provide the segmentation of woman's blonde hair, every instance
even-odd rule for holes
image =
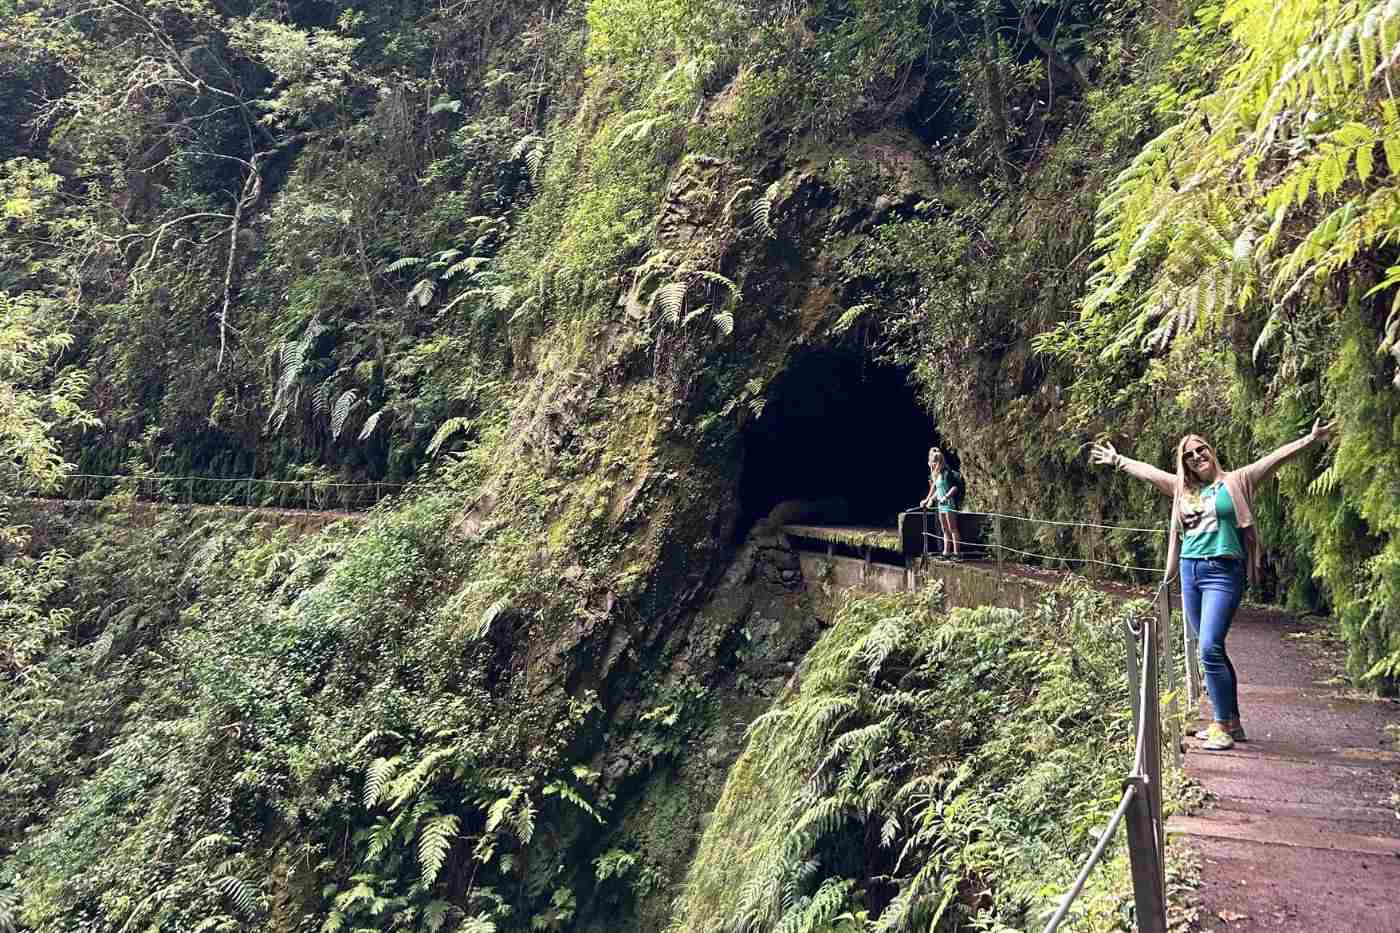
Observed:
[[[1209,459],[1215,469],[1217,477],[1224,472],[1220,464],[1214,447],[1198,434],[1187,434],[1179,442],[1176,453],[1176,477],[1178,491],[1195,490],[1201,488],[1204,484],[1187,465],[1185,454],[1187,447],[1193,442],[1197,442],[1206,448]]]
[[[928,455],[928,463],[931,469],[935,472],[941,472],[941,468],[944,462],[944,458],[940,449],[936,447],[930,447]]]

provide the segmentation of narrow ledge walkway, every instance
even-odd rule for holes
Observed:
[[[1330,668],[1306,642],[1309,621],[1267,609],[1243,608],[1232,627],[1228,647],[1240,678],[1240,712],[1250,740],[1224,752],[1206,752],[1197,739],[1187,738],[1186,771],[1206,790],[1207,800],[1199,811],[1170,819],[1167,830],[1174,843],[1186,842],[1200,861],[1201,886],[1189,899],[1197,911],[1197,929],[1209,931],[1307,933],[1400,933],[1400,822],[1395,795],[1400,792],[1400,703],[1369,698],[1328,683]]]

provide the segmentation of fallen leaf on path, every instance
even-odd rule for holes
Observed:
[[[1218,917],[1227,923],[1233,923],[1247,919],[1247,915],[1242,913],[1228,910],[1222,910],[1217,912]]]

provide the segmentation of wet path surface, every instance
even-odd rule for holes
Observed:
[[[1240,677],[1241,717],[1250,740],[1224,752],[1206,752],[1194,737],[1187,740],[1186,770],[1208,792],[1207,803],[1192,815],[1175,817],[1167,825],[1174,842],[1185,841],[1200,858],[1202,884],[1191,900],[1198,909],[1199,929],[1217,931],[1297,931],[1301,933],[1400,933],[1400,825],[1393,796],[1400,790],[1400,752],[1392,726],[1400,728],[1400,704],[1372,699],[1327,682],[1333,669],[1302,636],[1310,630],[1308,621],[1259,609],[1242,609],[1232,628],[1227,646]]]

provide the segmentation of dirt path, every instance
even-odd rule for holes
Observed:
[[[1307,621],[1264,610],[1240,610],[1227,644],[1240,678],[1241,716],[1250,740],[1226,752],[1206,752],[1195,738],[1188,739],[1187,770],[1210,795],[1201,811],[1169,821],[1168,833],[1190,845],[1201,862],[1202,885],[1192,899],[1199,912],[1199,929],[1215,931],[1295,931],[1305,933],[1400,933],[1400,824],[1393,795],[1400,791],[1400,750],[1386,724],[1400,726],[1400,704],[1369,699],[1327,682],[1333,668],[1295,636],[1309,632]]]

